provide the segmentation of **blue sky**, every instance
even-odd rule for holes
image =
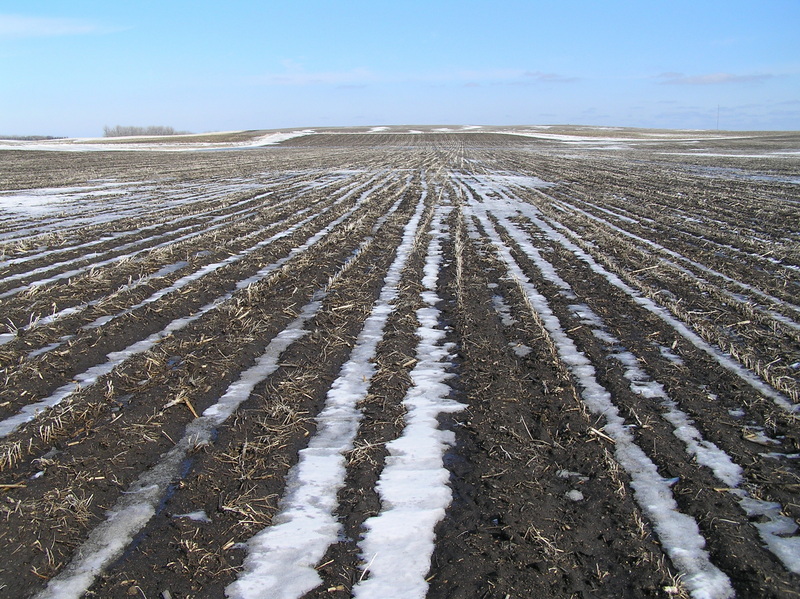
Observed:
[[[104,125],[164,125],[191,131],[395,124],[559,124],[714,129],[718,122],[722,129],[800,129],[800,0],[671,0],[454,1],[308,0],[214,1],[0,0],[0,134],[84,136],[100,135]]]

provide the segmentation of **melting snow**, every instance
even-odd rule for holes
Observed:
[[[34,419],[42,410],[56,406],[67,397],[81,390],[82,386],[94,385],[99,378],[109,373],[120,364],[131,357],[149,350],[167,336],[186,327],[233,297],[234,292],[231,291],[200,308],[189,316],[175,319],[163,329],[119,351],[110,352],[105,363],[96,365],[73,377],[74,381],[63,385],[48,397],[25,406],[15,415],[0,421],[0,438],[6,436],[24,424]],[[304,243],[292,249],[288,255],[258,271],[255,275],[239,281],[236,286],[237,292],[259,281],[322,238],[331,230],[346,219],[359,208],[366,198],[376,187],[364,192],[356,203],[339,217],[311,237]],[[276,238],[287,234],[285,231],[272,236]],[[165,291],[161,290],[150,298]],[[151,300],[145,300],[142,304]]]
[[[359,545],[368,575],[352,589],[356,599],[423,599],[429,587],[425,577],[430,569],[430,559],[434,549],[434,528],[442,518],[451,500],[451,492],[447,485],[450,473],[443,465],[443,456],[448,446],[454,443],[453,432],[439,430],[438,417],[443,413],[461,411],[466,406],[448,398],[451,389],[445,382],[450,376],[447,372],[451,357],[451,345],[442,343],[446,332],[439,327],[440,312],[436,306],[440,299],[436,293],[441,253],[441,238],[446,237],[437,226],[446,209],[440,206],[436,212],[424,273],[422,297],[428,306],[417,310],[419,344],[416,350],[417,363],[410,374],[412,384],[402,404],[406,407],[406,425],[400,437],[385,445],[389,453],[377,486],[382,502],[381,512],[364,523],[365,533]]]
[[[298,463],[291,469],[287,478],[286,491],[272,525],[255,535],[248,543],[248,554],[238,580],[226,587],[226,594],[233,599],[254,599],[267,596],[277,599],[295,599],[319,585],[322,581],[315,567],[327,549],[339,537],[340,525],[334,513],[338,504],[337,493],[344,483],[345,473],[344,453],[351,449],[362,416],[356,404],[365,397],[375,369],[372,361],[386,321],[393,310],[391,302],[397,297],[401,273],[408,259],[422,214],[427,190],[424,190],[413,216],[405,226],[402,241],[371,314],[366,320],[349,359],[328,392],[325,406],[317,418],[317,430],[306,449],[300,451]]]
[[[176,514],[172,517],[177,518],[185,518],[190,520],[199,522],[204,523],[210,523],[212,522],[211,518],[207,515],[205,511],[200,510],[188,513],[180,514]]]
[[[272,340],[255,365],[243,372],[239,379],[228,387],[217,403],[205,410],[202,415],[189,424],[183,436],[174,447],[163,456],[160,462],[142,474],[107,513],[106,520],[93,530],[70,564],[51,580],[43,591],[36,595],[36,599],[79,599],[108,564],[119,557],[133,538],[155,514],[157,506],[179,473],[189,453],[198,447],[212,442],[216,430],[250,395],[255,386],[278,368],[280,355],[295,341],[308,333],[303,327],[316,313],[320,306],[321,294],[316,300],[306,305],[295,320]]]
[[[684,575],[683,582],[696,598],[717,599],[732,597],[733,591],[729,578],[713,564],[704,548],[705,542],[694,519],[680,511],[672,494],[670,481],[661,477],[655,464],[634,442],[631,432],[611,399],[610,393],[597,382],[594,368],[588,358],[578,350],[573,341],[565,332],[544,296],[540,294],[516,262],[486,213],[487,206],[494,206],[494,199],[482,195],[483,204],[473,200],[468,204],[478,217],[505,264],[553,339],[560,357],[578,382],[584,402],[592,412],[606,419],[605,432],[615,440],[615,455],[621,466],[629,473],[637,502],[653,523],[665,550]],[[507,229],[517,242],[513,229]]]
[[[660,486],[668,488],[673,483],[658,476],[654,465],[634,443],[608,393],[594,380],[594,368],[564,332],[545,299],[532,285],[516,263],[485,215],[485,207],[499,201],[483,196],[484,205],[472,204],[509,268],[559,347],[559,354],[584,388],[583,396],[591,410],[607,418],[606,432],[617,441],[617,455],[620,462],[631,474],[633,486],[642,507],[656,521],[655,525],[667,550],[678,565],[696,571],[683,580],[697,597],[727,597],[731,592],[728,579],[708,561],[706,551],[700,551],[704,543],[693,520],[680,523],[686,516],[677,512],[669,514],[675,507],[671,496],[659,505],[649,503],[648,497]],[[651,380],[639,366],[635,356],[625,350],[611,354],[623,364],[632,391],[646,398],[657,398],[666,409],[663,417],[673,425],[675,435],[685,443],[688,451],[702,464],[711,469],[718,478],[729,486],[746,512],[767,518],[757,528],[768,548],[793,572],[800,572],[800,536],[791,536],[798,530],[794,521],[780,514],[780,506],[752,498],[744,490],[736,488],[741,481],[741,468],[723,451],[714,444],[704,439],[688,418],[667,395],[661,384]],[[783,405],[775,395],[782,397],[732,360],[698,338],[695,334],[648,299],[640,297],[617,277],[596,264],[591,257],[540,220],[535,209],[521,203],[520,210],[552,239],[559,242],[610,282],[630,295],[638,303],[659,316],[695,345],[711,354],[722,365],[738,374],[756,388],[765,387],[778,405]],[[571,307],[584,323],[593,326],[595,332],[601,331],[610,348],[619,348],[620,342],[606,331],[601,318],[584,305],[576,305]],[[563,281],[537,252],[532,257],[546,279],[561,286]],[[690,534],[697,537],[695,548],[684,556],[680,534]],[[499,221],[522,248],[521,233],[499,216]],[[645,459],[654,473],[643,478],[628,469],[640,467]],[[778,442],[758,431],[749,438],[762,443]],[[502,203],[502,214],[507,213],[508,206]]]

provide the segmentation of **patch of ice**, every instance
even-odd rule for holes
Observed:
[[[177,518],[185,518],[190,520],[199,522],[204,523],[211,523],[212,521],[205,511],[201,510],[182,514],[176,514],[172,517]]]
[[[586,482],[590,478],[580,473],[566,470],[560,470],[556,473],[559,478],[575,478],[582,482]]]
[[[184,268],[190,264],[185,261],[180,261],[170,264],[166,265],[157,271],[148,276],[149,279],[155,279],[159,278],[164,277],[175,272]]]
[[[782,506],[778,503],[754,499],[741,490],[732,491],[740,497],[740,504],[751,519],[768,548],[793,573],[800,574],[800,536],[798,536],[798,526],[793,519],[782,514]],[[767,521],[757,521],[756,517],[761,517]]]
[[[796,459],[800,458],[800,453],[790,454],[783,453],[777,452],[767,452],[769,453],[764,453],[758,454],[765,458],[775,459]]]
[[[685,364],[682,358],[673,352],[671,348],[662,345],[658,345],[659,351],[661,355],[672,363],[678,365],[683,365]]]
[[[501,323],[507,327],[514,324],[518,321],[512,317],[510,308],[503,297],[499,295],[492,295],[492,303],[495,310],[501,318]]]
[[[56,342],[32,351],[27,354],[27,359],[31,359],[49,352],[55,350],[66,342],[74,338],[74,335],[68,335],[62,337]]]
[[[761,427],[745,427],[746,434],[745,438],[751,442],[766,446],[771,445],[781,445],[780,441],[772,438],[767,435]]]
[[[490,186],[495,185],[514,186],[531,189],[542,189],[551,187],[556,185],[556,183],[548,182],[534,176],[524,175],[509,173],[505,174],[495,173],[488,173],[490,174],[473,175],[477,182],[483,185]]]
[[[512,347],[512,349],[517,356],[523,358],[529,355],[533,350],[528,346],[524,344],[520,343],[512,343],[508,344]]]

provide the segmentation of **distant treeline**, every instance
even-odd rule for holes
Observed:
[[[146,127],[132,126],[122,126],[118,125],[113,127],[104,126],[104,137],[111,137],[140,136],[163,136],[188,134],[188,132],[180,131],[176,131],[173,127],[163,126],[150,126]]]
[[[39,141],[46,140],[65,139],[64,137],[48,136],[35,135],[21,136],[17,135],[7,136],[0,135],[0,139],[6,140],[21,141]]]

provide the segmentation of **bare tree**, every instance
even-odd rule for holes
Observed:
[[[145,136],[164,136],[185,134],[188,132],[176,131],[173,127],[163,126],[150,126],[146,127],[132,126],[122,126],[118,125],[111,127],[106,125],[103,129],[105,137]]]

